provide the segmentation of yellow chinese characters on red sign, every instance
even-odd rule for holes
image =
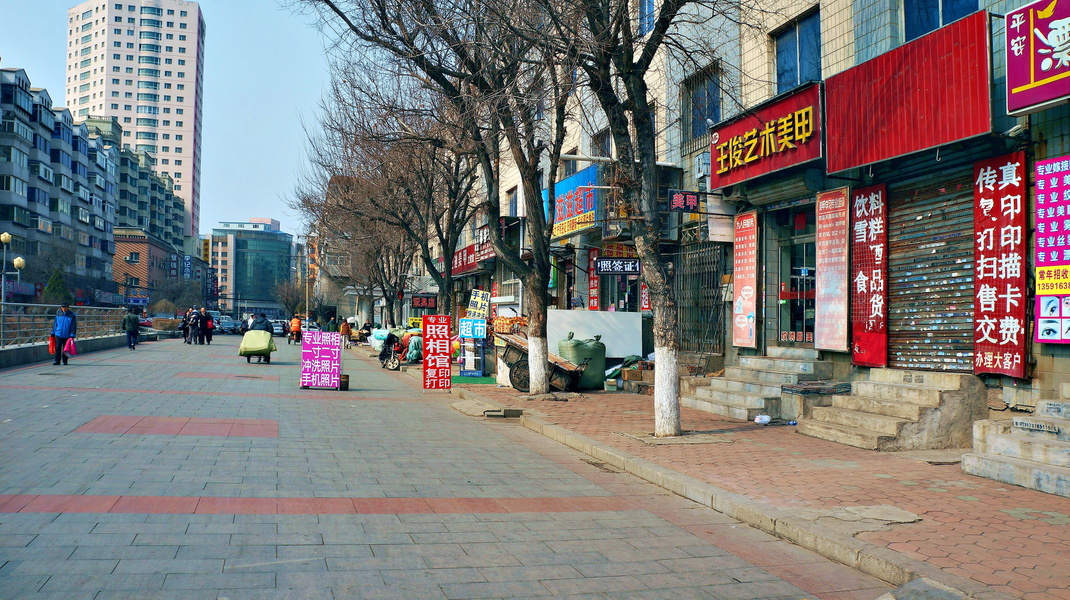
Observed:
[[[711,189],[717,189],[822,157],[821,123],[822,115],[820,86],[815,84],[794,94],[742,116],[723,126],[711,131]]]

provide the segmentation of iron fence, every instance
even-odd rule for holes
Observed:
[[[0,347],[6,347],[46,343],[51,332],[56,314],[60,307],[56,305],[13,303],[3,303],[0,307]],[[121,308],[87,307],[71,307],[77,318],[77,337],[81,339],[121,334],[120,324],[125,311]]]
[[[722,278],[726,271],[726,244],[711,242],[702,242],[683,246],[675,260],[677,266],[674,284],[679,307],[680,347],[682,351],[707,355],[724,353],[724,300],[722,296]]]

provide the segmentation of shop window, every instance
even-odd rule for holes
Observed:
[[[561,180],[577,173],[578,169],[578,160],[573,159],[562,160],[560,174]],[[578,148],[573,148],[565,154],[574,155],[578,154]]]
[[[903,0],[904,28],[904,39],[908,42],[972,13],[978,11],[978,0]]]
[[[819,81],[821,77],[821,57],[820,22],[819,13],[815,12],[792,23],[786,28],[775,34],[777,86],[778,94],[812,81]]]
[[[514,187],[507,192],[508,200],[508,209],[507,216],[513,217],[518,216],[518,187]]]

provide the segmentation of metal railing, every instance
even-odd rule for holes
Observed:
[[[60,307],[56,305],[13,303],[3,303],[0,307],[0,348],[5,347],[46,343],[51,332],[56,314]],[[125,311],[121,308],[83,307],[71,307],[77,318],[77,337],[81,339],[121,334],[120,324]]]

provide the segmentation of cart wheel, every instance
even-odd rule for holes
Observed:
[[[266,364],[270,364],[271,357],[269,356],[271,355],[268,355],[264,356],[264,361]]]
[[[400,360],[397,355],[393,355],[387,359],[385,363],[385,367],[390,370],[398,370],[400,367]]]
[[[527,393],[530,389],[530,384],[529,365],[527,359],[522,359],[514,363],[509,372],[509,379],[512,386],[519,391]]]
[[[247,358],[247,363],[251,363],[251,356],[250,356],[245,357]]]

